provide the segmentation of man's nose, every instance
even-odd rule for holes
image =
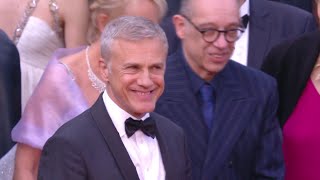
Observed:
[[[226,48],[228,45],[228,43],[226,39],[225,40],[225,35],[224,33],[220,33],[218,36],[218,38],[213,42],[214,46],[218,47],[219,48]]]
[[[142,72],[141,73],[138,79],[138,85],[140,85],[146,87],[150,86],[154,83],[153,82],[150,77],[150,72],[147,70]]]

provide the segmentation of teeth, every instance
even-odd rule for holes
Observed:
[[[148,91],[150,92],[138,92],[138,91],[136,92],[140,95],[148,95],[152,92]]]

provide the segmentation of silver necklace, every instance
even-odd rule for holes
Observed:
[[[92,70],[90,64],[89,56],[88,51],[89,51],[89,47],[88,45],[85,52],[86,56],[86,60],[88,68],[87,73],[88,73],[88,77],[91,82],[91,86],[96,89],[99,93],[103,92],[106,88],[106,87],[105,83],[100,80],[95,74]]]

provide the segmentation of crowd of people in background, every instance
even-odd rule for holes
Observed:
[[[0,180],[65,179],[137,179],[236,180],[261,179],[320,180],[320,113],[320,37],[319,24],[320,1],[316,0],[166,0],[23,0],[23,1],[0,1],[0,81]]]

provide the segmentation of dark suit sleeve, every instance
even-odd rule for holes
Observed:
[[[293,41],[294,40],[288,40],[284,42],[274,47],[273,47],[264,60],[262,66],[261,65],[261,70],[277,79],[277,81],[279,77],[284,63],[285,56]]]
[[[53,137],[48,140],[43,149],[40,161],[38,177],[39,180],[83,180],[87,179],[86,174],[86,170],[85,165],[81,157],[80,151],[79,153],[76,148],[69,142],[62,138],[57,137]]]
[[[276,115],[278,104],[278,97],[275,80],[273,82],[271,89],[272,90],[269,96],[268,101],[265,106],[264,116],[265,118],[260,131],[261,140],[257,148],[256,160],[255,173],[255,179],[283,179],[284,175],[284,162],[282,150],[282,135],[281,131],[280,126],[276,117]]]
[[[11,140],[11,129],[13,128],[20,118],[21,113],[20,111],[21,107],[20,72],[20,63],[18,50],[2,30],[0,30],[0,112],[1,116],[0,121],[0,157],[6,153],[13,145],[13,143]]]
[[[305,28],[305,31],[303,32],[311,32],[317,30],[317,23],[314,17],[314,15],[313,17],[311,13],[309,16],[307,16]]]

